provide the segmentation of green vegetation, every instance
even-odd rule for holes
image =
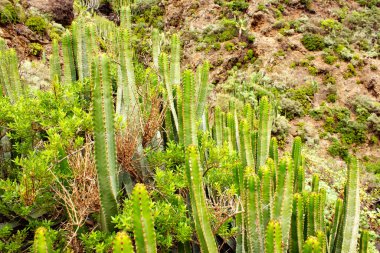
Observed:
[[[16,8],[10,3],[8,3],[3,6],[0,6],[0,24],[3,25],[9,24],[11,23],[15,23],[19,21],[19,19]]]
[[[312,51],[319,51],[325,48],[325,43],[323,37],[317,34],[305,34],[301,40],[302,43],[307,50]]]
[[[373,252],[379,226],[377,197],[380,168],[375,154],[368,154],[367,149],[378,148],[380,135],[380,105],[374,98],[378,92],[372,80],[362,79],[362,72],[377,73],[372,69],[378,49],[368,27],[377,25],[369,14],[376,16],[375,11],[358,7],[356,11],[350,11],[342,5],[335,16],[308,20],[323,3],[302,0],[292,4],[288,1],[260,3],[255,10],[246,0],[217,0],[211,3],[209,13],[204,16],[203,2],[175,3],[152,0],[110,0],[97,7],[83,1],[75,1],[75,21],[65,31],[36,13],[28,13],[27,26],[41,36],[27,48],[34,61],[19,60],[15,49],[8,49],[6,41],[0,38],[0,131],[0,214],[2,221],[0,228],[0,252],[9,252],[203,252],[269,253],[278,252],[362,253]],[[341,96],[346,85],[363,85],[367,88],[366,95]],[[205,28],[185,29],[199,20],[209,22]],[[33,87],[36,78],[49,79],[47,87]],[[304,12],[297,20],[284,20],[300,10]],[[51,47],[41,40],[52,38]],[[106,18],[103,13],[111,10],[115,11]],[[307,53],[294,38],[300,39]],[[201,61],[206,54],[211,56],[209,60]],[[361,27],[366,38],[359,34]]]
[[[26,20],[25,25],[27,26],[33,31],[39,34],[44,35],[48,26],[48,25],[45,19],[40,16],[31,16]]]

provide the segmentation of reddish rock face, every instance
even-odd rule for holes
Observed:
[[[27,5],[28,3],[29,7],[33,7],[37,9],[46,14],[50,15],[53,19],[55,21],[63,25],[70,25],[74,17],[73,2],[73,0],[27,0]]]

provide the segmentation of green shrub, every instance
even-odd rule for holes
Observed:
[[[353,65],[354,64],[349,63],[347,66],[347,70],[344,73],[343,77],[346,79],[353,77],[357,75],[355,68]]]
[[[327,53],[323,55],[323,58],[324,62],[330,65],[334,64],[337,60],[339,58],[337,57],[336,56],[332,54]]]
[[[321,27],[329,31],[336,30],[338,30],[342,28],[342,24],[337,21],[333,19],[327,18],[329,19],[322,20],[321,23]]]
[[[249,4],[244,0],[234,0],[236,1],[231,1],[227,3],[226,2],[226,6],[230,9],[234,11],[242,11],[242,12],[247,10],[249,6]]]
[[[41,44],[37,43],[31,43],[30,45],[29,43],[30,54],[36,56],[40,56],[42,52],[43,48]]]
[[[300,3],[304,5],[307,10],[310,10],[311,8],[312,0],[300,0]]]
[[[5,25],[11,23],[15,23],[19,21],[19,17],[18,16],[17,11],[13,5],[9,3],[0,9],[0,23],[1,25]]]
[[[230,42],[226,42],[224,46],[227,51],[231,51],[234,50],[235,46],[234,43]]]
[[[340,140],[334,139],[328,149],[329,154],[335,157],[340,157],[345,160],[348,158],[349,154],[349,150],[347,146],[342,144],[342,143],[338,141]]]
[[[348,61],[352,59],[353,58],[353,54],[350,49],[349,49],[343,45],[339,44],[335,49],[336,53],[338,54],[340,58],[346,61]]]
[[[317,34],[305,34],[301,40],[302,43],[307,50],[312,51],[319,51],[325,48],[326,46],[324,42],[324,40],[322,36]]]
[[[28,18],[25,24],[27,26],[33,31],[42,35],[45,34],[47,27],[47,23],[44,18],[43,18],[39,16],[32,16]]]

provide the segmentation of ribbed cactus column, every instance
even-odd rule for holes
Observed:
[[[342,221],[340,225],[341,227],[341,232],[339,230],[336,253],[352,253],[356,252],[356,248],[359,229],[360,202],[359,193],[360,186],[359,175],[359,167],[358,162],[355,158],[351,158],[348,165],[348,177],[345,189],[345,195],[343,213]]]
[[[259,123],[258,134],[257,147],[256,170],[257,170],[266,163],[266,161],[269,156],[270,135],[271,133],[271,123],[272,123],[270,118],[271,110],[271,105],[267,97],[262,97],[259,104],[259,116],[260,114]]]
[[[112,252],[115,253],[132,253],[134,252],[131,240],[127,234],[126,232],[122,231],[117,233],[113,242]]]
[[[53,82],[56,80],[61,81],[61,69],[59,51],[59,45],[57,40],[53,40],[52,47],[52,54],[50,60],[50,65],[51,81]]]
[[[292,156],[294,163],[294,174],[295,178],[294,185],[294,191],[297,192],[302,192],[303,188],[303,182],[299,182],[298,176],[302,178],[302,174],[299,174],[299,170],[302,165],[302,159],[301,155],[302,147],[302,142],[301,138],[297,136],[294,140],[293,145],[292,152]],[[300,170],[303,172],[303,169]]]
[[[193,217],[198,238],[200,243],[201,251],[205,253],[207,252],[214,253],[218,252],[215,242],[211,227],[207,209],[205,191],[204,193],[202,177],[203,179],[203,171],[200,162],[199,153],[196,146],[192,145],[187,147],[186,158],[186,174],[189,187],[191,203]]]
[[[76,81],[76,70],[72,41],[72,36],[70,32],[67,32],[63,35],[62,40],[62,49],[63,53],[64,69],[64,83],[69,84],[75,81]]]
[[[343,212],[343,200],[341,199],[337,199],[335,206],[335,209],[333,222],[331,226],[329,238],[329,246],[330,252],[335,252],[336,247],[337,245],[337,240],[339,229],[339,224],[341,223]]]
[[[207,97],[209,86],[208,77],[209,79],[209,69],[210,67],[208,62],[205,62],[202,66],[200,72],[200,79],[196,88],[197,99],[196,120],[200,120],[204,114],[205,107],[207,99]]]
[[[158,29],[154,28],[152,32],[152,51],[153,65],[157,70],[159,69],[159,65],[160,49],[161,40],[160,39],[160,34]]]
[[[302,253],[303,244],[304,240],[304,207],[303,198],[301,194],[297,193],[295,195],[294,193],[293,204],[292,224],[291,227],[291,235],[290,252],[297,253]]]
[[[115,141],[114,118],[112,94],[110,79],[109,59],[103,55],[98,58],[95,58],[93,63],[91,80],[93,89],[93,119],[95,139],[95,150],[96,166],[98,178],[99,190],[101,205],[101,215],[102,229],[105,231],[111,231],[115,228],[110,217],[117,215],[117,200],[118,184],[116,164],[116,148]]]
[[[322,248],[320,243],[317,237],[312,237],[314,236],[310,237],[305,241],[305,243],[303,249],[303,253],[322,253]]]
[[[47,234],[47,229],[44,227],[39,227],[36,231],[35,233],[33,247],[33,252],[36,253],[53,253],[54,251],[52,245],[52,243],[48,235]]]
[[[247,169],[244,176],[245,180],[244,208],[245,212],[243,214],[246,225],[245,227],[247,238],[247,248],[248,252],[257,253],[264,252],[264,238],[265,228],[261,225],[263,224],[261,208],[260,189],[260,179],[251,169]]]
[[[270,221],[268,224],[266,231],[265,246],[265,253],[282,253],[283,251],[282,242],[281,227],[279,222],[277,221]]]
[[[153,218],[150,206],[151,206],[151,201],[147,191],[143,184],[136,184],[134,188],[132,193],[133,223],[134,231],[134,235],[136,246],[137,253],[153,253],[157,252],[156,243],[156,238]]]

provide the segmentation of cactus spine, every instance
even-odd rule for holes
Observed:
[[[126,232],[122,231],[117,233],[114,240],[113,241],[113,247],[112,252],[115,253],[134,253],[133,248],[131,240],[127,234]]]
[[[156,238],[153,219],[150,206],[151,202],[150,198],[146,189],[143,184],[136,184],[134,188],[132,193],[133,217],[134,235],[136,246],[137,253],[153,253],[157,252],[156,245]]]
[[[33,247],[33,252],[36,253],[50,253],[54,252],[53,250],[52,243],[48,235],[47,234],[47,229],[43,227],[39,227],[36,231],[35,233]]]
[[[317,237],[311,236],[313,237],[309,237],[306,241],[303,248],[303,253],[322,253],[322,248],[320,243]]]
[[[304,233],[304,205],[302,195],[298,193],[296,193],[295,195],[294,193],[293,204],[292,224],[291,231],[291,252],[298,253],[302,253],[303,244],[304,238],[303,231]]]
[[[297,136],[298,137],[295,137],[293,144],[292,153],[292,157],[294,161],[294,176],[295,174],[294,191],[297,192],[302,192],[303,188],[303,185],[298,181],[303,180],[298,178],[303,176],[301,175],[299,175],[299,170],[301,166],[302,159],[301,154],[302,150],[302,142],[301,138]]]
[[[116,199],[118,190],[118,184],[116,164],[116,154],[115,139],[114,120],[113,103],[111,93],[111,88],[109,70],[109,61],[107,57],[103,55],[98,58],[95,58],[92,68],[92,78],[91,78],[93,90],[93,120],[95,136],[95,155],[101,205],[101,213],[102,229],[105,231],[112,231],[114,226],[111,221],[111,217],[117,215],[117,203]]]

